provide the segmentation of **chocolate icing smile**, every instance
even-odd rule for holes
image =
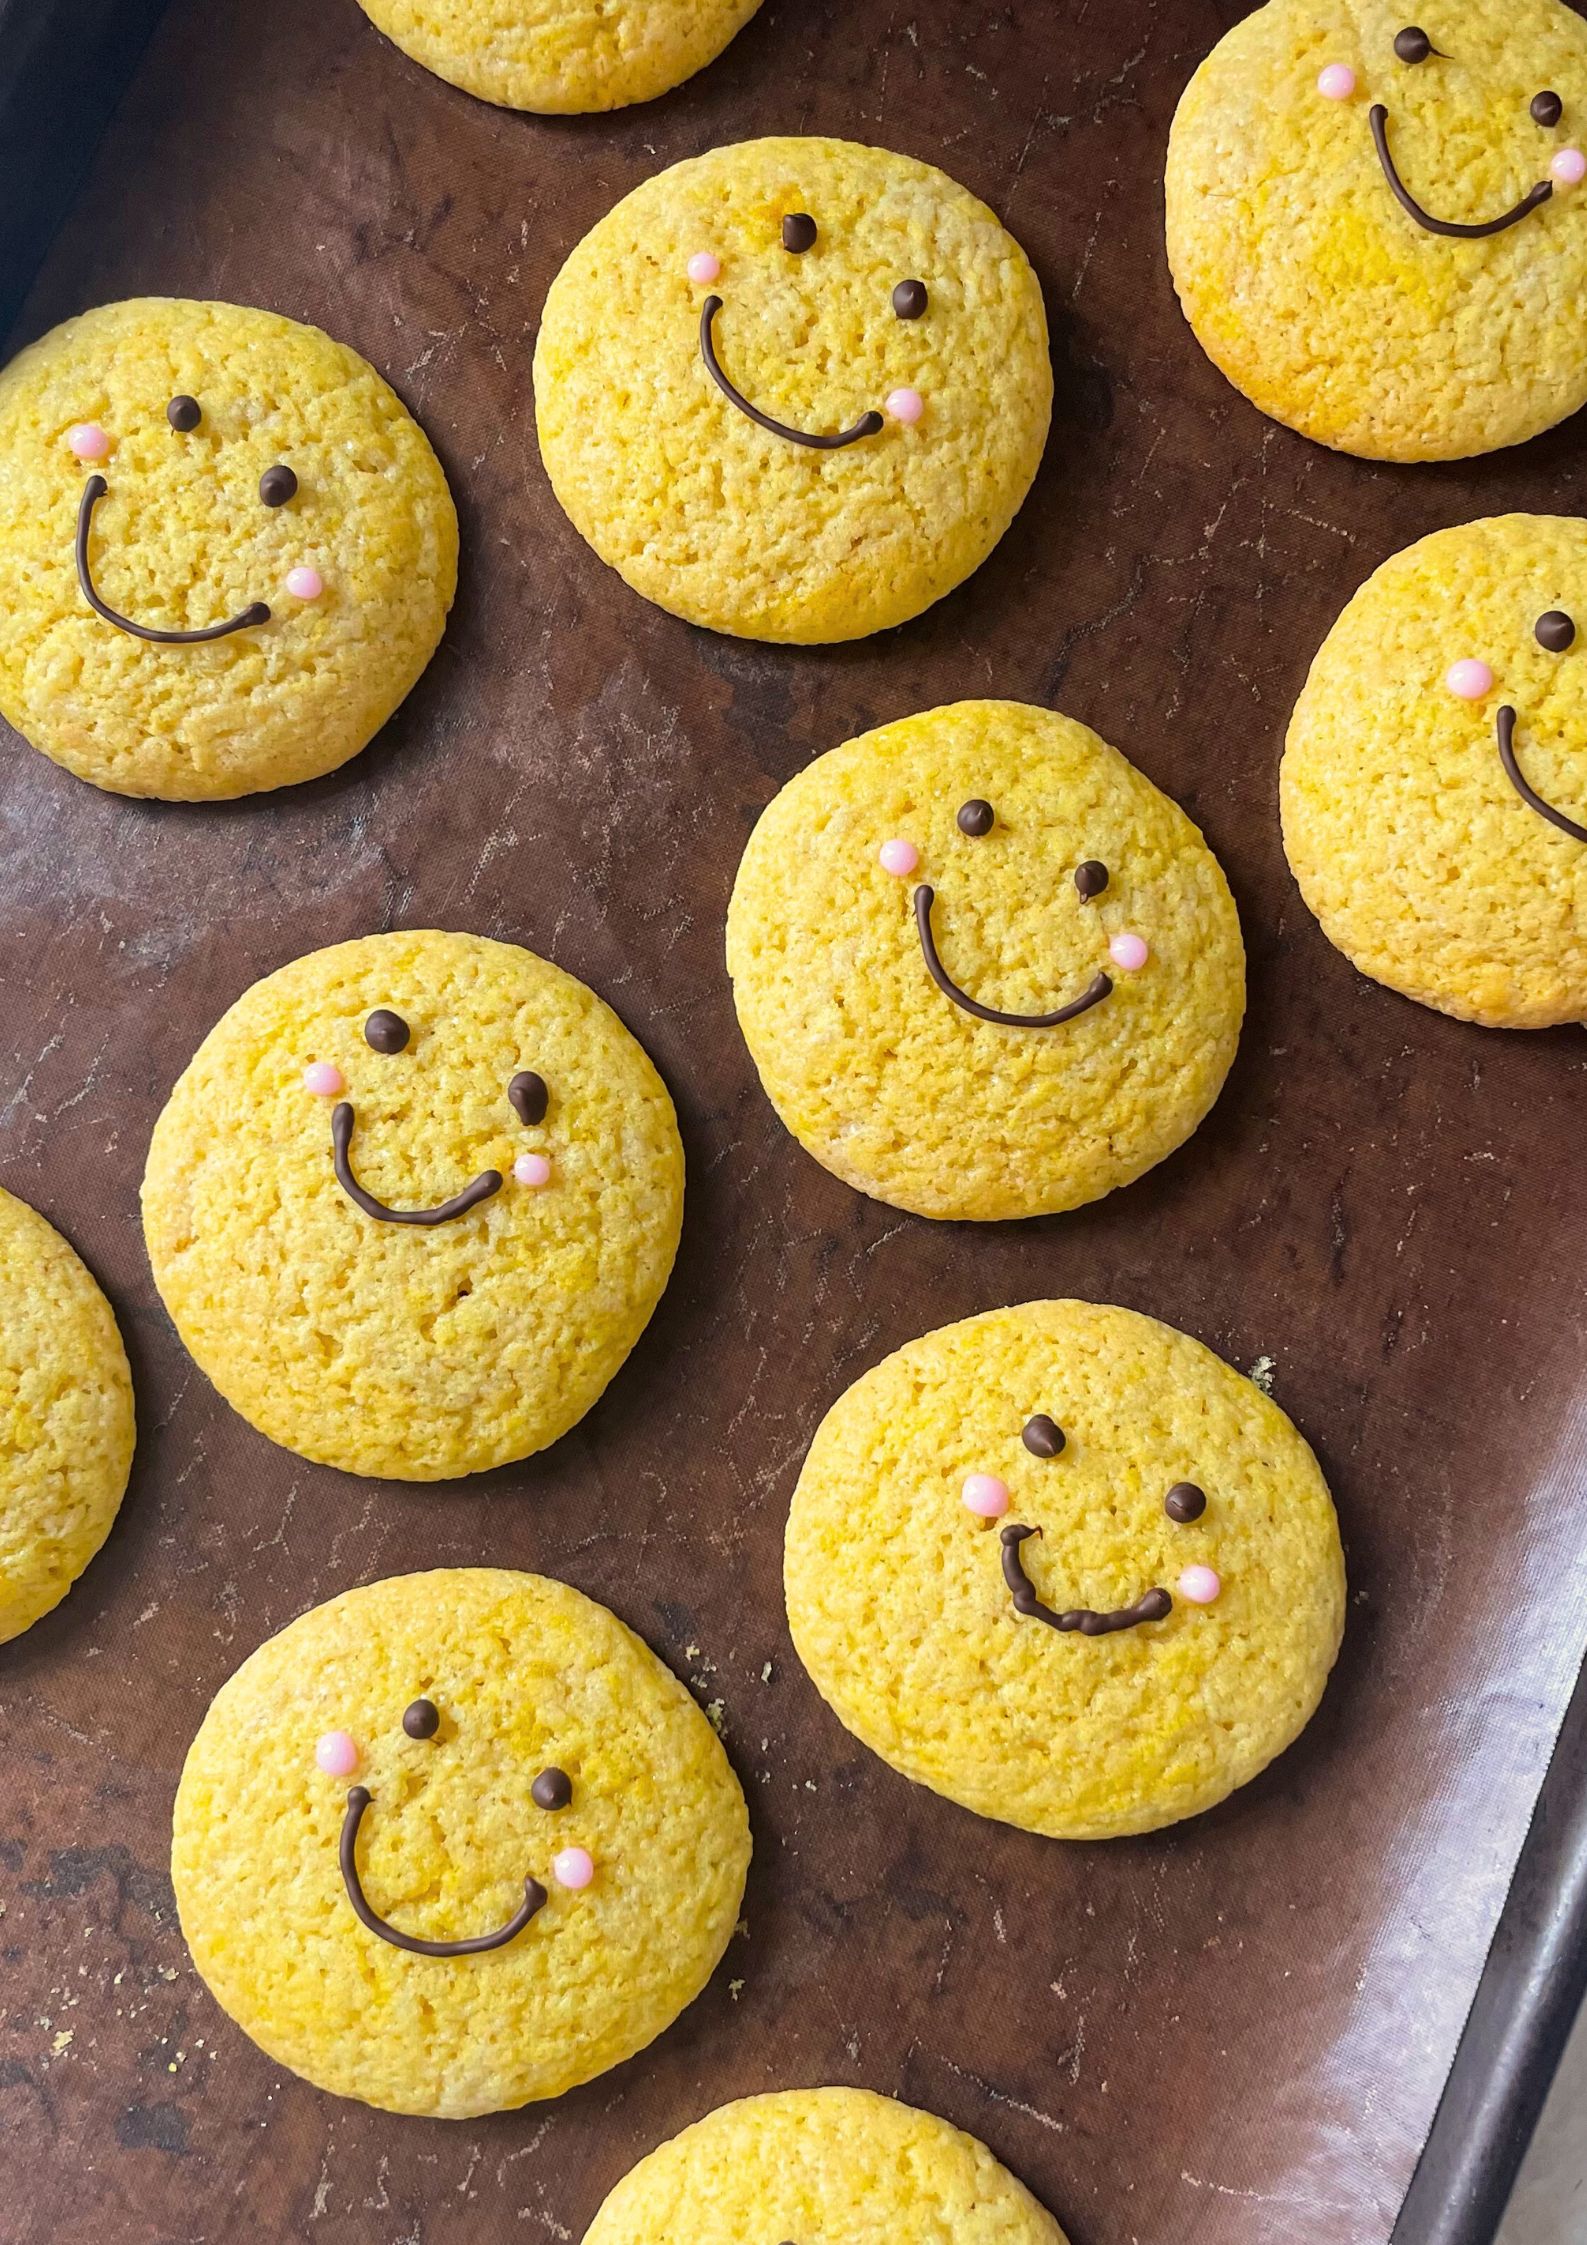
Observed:
[[[109,489],[105,477],[96,473],[88,478],[79,507],[75,545],[75,560],[80,587],[89,605],[101,618],[123,632],[147,642],[169,645],[199,644],[218,640],[235,632],[269,622],[272,613],[268,605],[258,601],[227,621],[200,629],[171,630],[148,627],[117,612],[102,599],[93,583],[88,551],[93,509]]]
[[[1112,978],[1100,971],[1080,996],[1050,1013],[1029,1015],[996,1010],[971,997],[950,977],[941,962],[930,920],[936,892],[924,883],[915,890],[914,909],[925,966],[933,981],[957,1006],[979,1020],[998,1025],[1038,1029],[1060,1025],[1079,1016],[1108,997],[1113,988]]]
[[[1149,1622],[1161,1621],[1171,1613],[1174,1602],[1168,1592],[1158,1587],[1150,1588],[1133,1606],[1102,1612],[1084,1608],[1058,1612],[1044,1603],[1024,1572],[1020,1548],[1025,1540],[1041,1534],[1041,1530],[1012,1523],[1001,1530],[1002,1566],[1016,1612],[1023,1617],[1036,1618],[1058,1631],[1094,1637],[1119,1632]]]
[[[389,1207],[361,1185],[353,1173],[349,1156],[355,1118],[353,1105],[344,1099],[336,1105],[331,1118],[334,1167],[338,1183],[359,1208],[377,1220],[406,1225],[436,1226],[458,1218],[499,1191],[503,1183],[502,1173],[494,1169],[486,1169],[454,1197],[431,1209],[399,1210]]]
[[[507,1922],[490,1933],[448,1942],[413,1937],[388,1924],[372,1907],[364,1894],[356,1862],[356,1845],[362,1818],[373,1797],[364,1786],[351,1787],[339,1842],[339,1862],[348,1898],[357,1917],[370,1931],[393,1946],[413,1954],[444,1958],[484,1953],[504,1946],[519,1935],[548,1900],[546,1889],[530,1876],[524,1879],[524,1902]]]
[[[1498,709],[1496,725],[1499,755],[1507,776],[1523,801],[1540,816],[1573,839],[1587,844],[1587,827],[1573,820],[1550,804],[1533,789],[1520,769],[1514,742],[1517,713],[1513,707],[1506,705]]]
[[[1399,173],[1388,144],[1388,111],[1381,103],[1372,106],[1369,118],[1374,143],[1386,180],[1399,203],[1423,229],[1438,236],[1462,239],[1484,239],[1504,232],[1549,201],[1553,193],[1553,183],[1546,180],[1533,187],[1525,197],[1509,211],[1496,219],[1474,224],[1450,222],[1431,215],[1409,191]]]
[[[709,374],[726,397],[750,419],[769,432],[801,446],[821,450],[838,450],[883,429],[885,417],[875,409],[866,411],[850,429],[836,434],[810,434],[778,421],[750,402],[725,373],[717,356],[713,331],[714,320],[724,300],[712,293],[703,302],[700,325],[700,351]]]

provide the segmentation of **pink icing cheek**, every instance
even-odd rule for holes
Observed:
[[[1212,1568],[1200,1564],[1187,1567],[1179,1577],[1177,1587],[1180,1595],[1190,1603],[1201,1606],[1209,1605],[1216,1601],[1222,1590],[1221,1579]]]
[[[316,1743],[315,1760],[321,1772],[336,1777],[349,1776],[358,1768],[359,1752],[356,1742],[346,1730],[333,1730],[323,1735]]]
[[[898,877],[908,877],[919,867],[920,854],[915,845],[905,839],[898,838],[884,842],[879,849],[879,861],[885,871]]]
[[[104,430],[96,424],[77,424],[68,429],[66,439],[69,449],[79,461],[98,461],[106,457],[110,449],[110,441]]]
[[[693,254],[688,260],[686,269],[689,280],[697,285],[709,285],[720,277],[721,265],[718,257],[706,250]]]
[[[526,1153],[518,1156],[513,1164],[513,1173],[517,1182],[532,1188],[542,1188],[550,1182],[552,1172],[550,1160],[542,1154]]]
[[[310,1093],[323,1097],[337,1097],[345,1090],[345,1083],[341,1071],[332,1063],[317,1060],[304,1067],[302,1078],[304,1086]]]
[[[1559,150],[1550,161],[1550,173],[1555,182],[1562,186],[1573,187],[1580,185],[1587,176],[1587,155],[1580,149],[1572,147]]]
[[[973,1473],[966,1477],[962,1487],[962,1499],[967,1509],[980,1518],[989,1520],[1001,1517],[1010,1509],[1010,1494],[1006,1484],[998,1477],[982,1473]]]
[[[590,1854],[583,1848],[571,1847],[560,1851],[553,1859],[551,1867],[553,1876],[559,1885],[570,1891],[579,1892],[588,1888],[595,1878],[595,1864]]]
[[[916,389],[907,386],[898,388],[889,393],[884,402],[886,412],[895,420],[907,426],[920,422],[925,410],[924,400]]]
[[[1493,690],[1495,680],[1493,671],[1487,663],[1474,659],[1463,659],[1454,663],[1446,674],[1446,686],[1459,698],[1473,702],[1483,699]]]
[[[288,571],[285,581],[287,591],[292,597],[307,602],[315,601],[321,597],[324,589],[323,578],[313,566],[301,565]]]
[[[1350,99],[1356,91],[1357,81],[1355,72],[1347,65],[1337,63],[1326,66],[1320,73],[1317,82],[1318,91],[1326,98],[1333,101],[1342,102]]]
[[[1125,972],[1137,972],[1146,965],[1149,957],[1149,948],[1145,940],[1135,933],[1121,933],[1113,936],[1109,943],[1109,956],[1115,965]]]

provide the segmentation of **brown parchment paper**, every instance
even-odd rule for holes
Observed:
[[[105,1280],[124,1322],[138,1383],[141,1448],[121,1525],[71,1599],[0,1658],[0,2234],[14,2245],[302,2239],[385,2245],[579,2238],[605,2190],[652,2144],[724,2098],[780,2084],[862,2082],[932,2107],[985,2137],[1087,2245],[1373,2245],[1387,2236],[1436,2102],[1587,1630],[1579,1032],[1507,1037],[1446,1022],[1363,982],[1320,938],[1282,864],[1274,788],[1285,717],[1321,635],[1369,568],[1420,533],[1483,511],[1579,506],[1587,422],[1471,466],[1392,471],[1333,457],[1262,421],[1205,362],[1176,311],[1162,255],[1160,171],[1172,104],[1195,62],[1242,9],[1223,0],[772,0],[717,65],[664,102],[604,119],[539,122],[478,105],[410,65],[347,0],[174,0],[13,340],[96,301],[152,290],[264,303],[329,326],[391,375],[439,445],[464,520],[463,588],[443,652],[379,744],[326,782],[225,808],[142,806],[94,793],[7,736],[0,745],[0,1176],[60,1224]],[[322,2097],[269,2064],[220,2016],[186,1961],[166,1879],[168,1810],[183,1752],[212,1692],[248,1651],[310,1603],[382,1572],[485,1560],[552,1570],[613,1605],[722,1711],[756,1826],[746,1925],[709,1992],[651,2052],[561,2103],[469,2125],[403,2121]],[[779,1592],[781,1522],[800,1456],[823,1408],[856,1373],[923,1328],[998,1303],[1069,1290],[1153,1311],[1271,1378],[1330,1470],[1348,1539],[1353,1598],[1338,1678],[1303,1743],[1224,1810],[1153,1840],[1066,1848],[984,1824],[895,1778],[836,1727],[790,1655]],[[678,1098],[691,1170],[683,1256],[651,1334],[582,1428],[528,1466],[440,1490],[363,1485],[276,1451],[220,1405],[178,1347],[148,1280],[135,1199],[152,1119],[202,1032],[253,978],[310,947],[392,924],[459,926],[527,941],[603,991],[657,1058]],[[1010,1228],[936,1228],[861,1200],[814,1167],[774,1124],[736,1035],[720,952],[735,859],[758,809],[811,755],[880,720],[974,691],[1045,700],[1091,723],[1190,808],[1231,873],[1252,954],[1251,1017],[1226,1097],[1195,1141],[1140,1185],[1072,1218]],[[1059,401],[1046,464],[1014,531],[971,583],[900,633],[836,650],[770,650],[703,635],[640,603],[585,550],[553,502],[535,454],[529,360],[539,304],[561,257],[613,200],[666,161],[767,129],[867,137],[939,162],[993,204],[1034,257],[1052,316]]]

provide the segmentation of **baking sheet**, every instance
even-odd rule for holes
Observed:
[[[112,1291],[139,1382],[141,1451],[121,1525],[72,1598],[1,1656],[0,2228],[23,2245],[72,2232],[116,2245],[331,2235],[356,2245],[579,2237],[605,2190],[646,2148],[724,2098],[774,2085],[852,2080],[930,2105],[988,2140],[1087,2245],[1376,2244],[1388,2236],[1439,2098],[1587,1634],[1578,1031],[1509,1038],[1446,1022],[1363,982],[1322,940],[1288,882],[1276,829],[1277,749],[1307,662],[1349,591],[1386,554],[1436,526],[1508,507],[1578,508],[1586,424],[1461,468],[1370,469],[1268,426],[1205,363],[1175,310],[1161,247],[1161,160],[1174,98],[1239,6],[772,0],[717,65],[664,102],[604,119],[538,121],[495,112],[434,81],[379,38],[350,0],[173,0],[11,341],[88,304],[149,289],[262,303],[328,325],[392,377],[442,451],[464,522],[463,584],[448,642],[380,743],[337,775],[281,796],[204,810],[114,801],[6,738],[0,772],[1,1176],[65,1229]],[[465,2125],[406,2121],[328,2100],[274,2068],[217,2013],[185,1959],[164,1868],[170,1797],[208,1696],[251,1648],[309,1603],[382,1572],[479,1560],[546,1568],[611,1604],[723,1710],[757,1832],[745,1928],[708,1993],[649,2054],[554,2105]],[[903,1783],[837,1728],[790,1655],[779,1594],[780,1527],[802,1450],[824,1407],[859,1370],[924,1327],[1000,1302],[1070,1290],[1152,1311],[1271,1376],[1337,1489],[1354,1587],[1345,1654],[1321,1714],[1292,1753],[1226,1807],[1174,1833],[1086,1850],[996,1829]],[[361,1484],[277,1452],[218,1404],[177,1345],[151,1288],[135,1217],[151,1122],[200,1034],[256,975],[317,944],[396,924],[458,926],[527,941],[602,990],[655,1055],[678,1100],[691,1167],[684,1253],[653,1330],[590,1419],[543,1460],[440,1491]],[[811,1164],[774,1124],[738,1041],[719,953],[732,868],[759,807],[809,757],[870,724],[971,691],[1045,700],[1096,726],[1191,810],[1231,873],[1252,954],[1251,1019],[1225,1098],[1195,1141],[1143,1183],[1076,1217],[1007,1228],[934,1227],[862,1201]],[[643,605],[593,560],[551,500],[533,445],[530,350],[545,285],[584,228],[654,168],[717,142],[769,130],[842,132],[937,160],[994,205],[1034,258],[1052,315],[1058,399],[1047,463],[1016,527],[972,583],[900,633],[835,650],[768,650],[703,635]]]

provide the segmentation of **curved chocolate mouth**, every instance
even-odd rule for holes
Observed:
[[[713,329],[714,317],[722,309],[723,299],[712,293],[703,302],[700,326],[700,350],[707,370],[724,395],[751,420],[769,432],[798,445],[819,450],[835,451],[882,430],[885,416],[873,409],[866,411],[850,429],[836,434],[808,433],[779,421],[756,406],[738,389],[722,367],[716,351]]]
[[[1519,766],[1514,739],[1517,717],[1515,709],[1507,704],[1498,710],[1496,723],[1498,750],[1504,770],[1521,799],[1542,818],[1573,839],[1587,844],[1587,827],[1575,821],[1549,803],[1528,782]]]
[[[1438,236],[1461,239],[1479,239],[1494,236],[1508,230],[1551,199],[1554,189],[1551,181],[1540,182],[1510,210],[1495,219],[1476,224],[1451,222],[1436,217],[1423,207],[1405,186],[1388,144],[1388,110],[1381,104],[1375,104],[1370,111],[1369,120],[1376,150],[1388,185],[1404,209],[1423,229]]]
[[[507,1922],[490,1933],[453,1941],[426,1940],[404,1933],[376,1912],[365,1896],[356,1862],[356,1845],[362,1819],[373,1798],[365,1787],[350,1788],[339,1844],[339,1862],[349,1901],[358,1919],[382,1940],[406,1952],[431,1957],[452,1957],[485,1953],[504,1946],[524,1930],[548,1899],[547,1890],[531,1877],[524,1878],[524,1902]]]
[[[974,1018],[997,1025],[1038,1029],[1056,1026],[1079,1017],[1110,995],[1114,986],[1110,975],[1099,971],[1085,991],[1077,998],[1050,1012],[1028,1015],[990,1008],[964,991],[945,970],[940,957],[930,921],[936,893],[931,886],[922,883],[914,893],[915,915],[924,962],[933,981],[955,1004]]]
[[[109,489],[105,478],[97,473],[88,478],[79,507],[75,543],[75,560],[80,587],[90,607],[104,620],[119,630],[146,642],[167,645],[189,645],[216,641],[235,632],[269,622],[272,612],[268,605],[258,601],[228,620],[201,629],[173,630],[149,627],[121,614],[102,599],[93,582],[88,548],[94,507]]]
[[[1060,1612],[1044,1603],[1024,1572],[1020,1547],[1026,1539],[1041,1535],[1042,1530],[1012,1523],[1001,1530],[1002,1566],[1016,1612],[1024,1617],[1035,1618],[1058,1631],[1095,1637],[1122,1631],[1146,1623],[1166,1619],[1174,1606],[1171,1594],[1157,1586],[1146,1591],[1132,1606],[1106,1611],[1081,1608]]]
[[[351,1169],[350,1149],[355,1119],[352,1103],[342,1100],[334,1108],[331,1120],[334,1171],[339,1184],[359,1208],[378,1221],[419,1226],[436,1226],[459,1218],[500,1190],[504,1181],[500,1171],[487,1168],[457,1195],[431,1209],[394,1209],[367,1190],[358,1180]]]

